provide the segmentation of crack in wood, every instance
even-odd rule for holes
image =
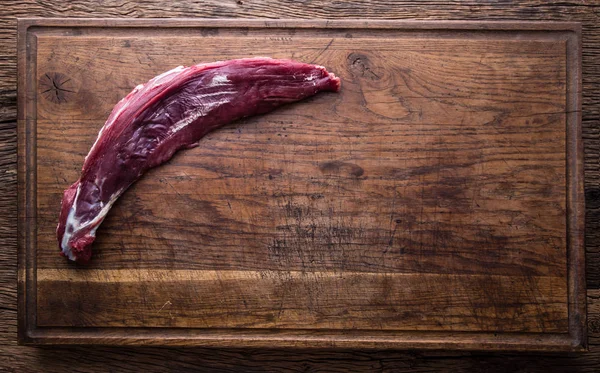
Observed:
[[[71,78],[60,72],[48,72],[43,75],[39,82],[42,96],[43,97],[50,102],[58,104],[65,103],[71,100],[72,94],[77,93],[73,86],[73,82]]]

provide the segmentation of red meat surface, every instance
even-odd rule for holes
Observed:
[[[197,146],[200,139],[209,132],[240,118],[266,113],[281,105],[297,101],[316,94],[321,91],[339,91],[341,81],[323,67],[294,61],[265,58],[249,58],[174,68],[137,87],[115,106],[84,161],[80,178],[64,192],[57,231],[58,243],[62,254],[72,260],[84,263],[90,260],[96,231],[117,199],[150,168],[158,166],[170,159],[179,149]]]

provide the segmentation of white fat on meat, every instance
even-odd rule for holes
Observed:
[[[82,229],[92,226],[93,227],[88,234],[93,237],[95,237],[96,231],[102,221],[123,191],[122,189],[114,193],[105,205],[101,205],[102,207],[99,213],[95,216],[93,220],[86,222],[82,222],[76,218],[76,203],[81,189],[81,185],[79,185],[75,196],[73,204],[70,210],[66,221],[65,230],[61,243],[61,249],[63,254],[71,260],[75,260],[76,258],[72,251],[72,249],[69,244],[70,239],[74,233]]]
[[[215,75],[211,81],[211,82],[206,85],[206,87],[212,87],[225,85],[229,83],[230,83],[230,81],[226,75]]]
[[[186,112],[181,120],[180,120],[169,128],[169,135],[172,135],[178,132],[199,118],[208,115],[212,109],[219,106],[230,102],[235,91],[226,91],[224,92],[217,92],[198,95],[195,97],[200,101],[208,97],[215,97],[222,96],[209,103],[201,104]]]

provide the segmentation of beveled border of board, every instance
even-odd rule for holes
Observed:
[[[51,345],[74,345],[87,344],[110,345],[156,345],[232,347],[322,347],[396,349],[420,349],[560,351],[587,351],[586,294],[584,232],[585,218],[583,166],[583,147],[581,133],[581,24],[577,22],[452,21],[332,20],[212,19],[161,19],[158,27],[156,19],[20,18],[17,27],[18,86],[18,344]],[[73,27],[161,28],[202,27],[235,28],[338,28],[399,29],[407,31],[441,31],[550,32],[563,32],[566,41],[567,69],[566,121],[567,215],[568,314],[568,333],[518,333],[398,331],[290,330],[266,329],[190,329],[168,328],[97,328],[73,329],[58,327],[36,327],[36,263],[35,259],[36,215],[36,158],[35,154],[36,128],[35,107],[36,83],[31,77],[33,72],[28,69],[36,59],[36,28],[69,28]]]

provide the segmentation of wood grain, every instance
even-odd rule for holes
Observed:
[[[536,87],[548,80],[565,81],[565,60],[551,66],[555,58],[564,58],[564,44],[547,42],[517,43],[509,40],[497,47],[522,52],[530,47],[532,60],[505,61],[503,52],[493,52],[483,43],[424,40],[415,48],[413,39],[353,39],[329,44],[328,38],[310,39],[310,49],[300,34],[290,42],[239,38],[210,40],[186,38],[186,48],[163,48],[177,43],[171,38],[136,41],[128,35],[129,46],[124,54],[118,48],[102,56],[85,54],[93,39],[55,41],[38,36],[38,53],[53,55],[57,62],[75,60],[87,69],[75,103],[58,104],[43,98],[38,105],[38,215],[47,217],[39,225],[38,267],[68,265],[55,255],[54,229],[58,203],[65,185],[79,176],[80,164],[113,104],[131,88],[126,87],[120,93],[96,83],[124,79],[130,86],[176,64],[164,56],[194,55],[195,62],[223,58],[218,43],[238,52],[225,58],[278,53],[282,58],[304,48],[309,50],[294,58],[309,60],[321,52],[320,63],[339,73],[345,84],[342,94],[328,95],[235,125],[206,138],[199,148],[181,154],[167,167],[153,171],[116,207],[120,213],[103,227],[127,223],[132,232],[112,231],[98,236],[112,240],[98,249],[111,266],[170,266],[169,255],[180,256],[187,266],[274,269],[311,269],[294,253],[307,254],[315,266],[335,267],[342,258],[346,269],[422,271],[426,260],[430,271],[450,273],[456,270],[473,272],[524,273],[519,263],[541,273],[565,274],[564,235],[564,120],[565,86],[539,93]],[[133,65],[140,55],[162,62],[144,76],[115,77],[110,63]],[[457,252],[457,246],[485,247],[494,236],[505,236],[506,254],[487,259]],[[464,79],[478,79],[472,88],[461,82],[461,93],[453,93],[452,76],[458,74]],[[58,70],[51,62],[38,64],[38,76],[45,80],[46,72]],[[451,60],[443,54],[451,48],[468,48],[469,52]],[[124,246],[135,255],[151,255],[137,263],[126,253],[113,254]],[[422,257],[422,246],[436,246],[437,256]],[[398,61],[389,55],[396,48],[402,49],[406,60]],[[372,64],[380,75],[379,79],[365,72],[365,64]],[[547,75],[523,72],[540,64]],[[112,39],[97,47],[103,50],[123,39]],[[203,255],[190,255],[189,250],[202,244]],[[66,137],[73,140],[67,151],[59,139]],[[180,235],[180,231],[189,227],[198,234]],[[164,240],[187,248],[174,250]],[[78,70],[67,62],[61,71]],[[134,220],[134,211],[141,211],[141,221]],[[217,55],[203,57],[204,48]],[[509,235],[501,233],[508,226],[514,232]],[[507,95],[489,93],[508,89]],[[159,193],[174,198],[154,198]],[[482,149],[482,140],[491,145]],[[503,76],[516,76],[505,82]],[[497,70],[506,63],[508,70]]]
[[[500,372],[520,370],[535,372],[596,372],[600,356],[597,352],[597,338],[600,328],[598,309],[592,307],[600,281],[598,226],[600,221],[599,186],[600,169],[599,134],[597,119],[600,112],[600,50],[598,5],[596,1],[553,2],[541,1],[513,1],[494,4],[468,1],[447,3],[421,2],[354,1],[348,2],[296,1],[265,2],[257,0],[231,1],[179,2],[175,4],[146,0],[135,3],[107,1],[91,3],[73,0],[68,7],[59,2],[49,1],[43,2],[7,0],[3,2],[3,12],[0,19],[0,94],[0,239],[6,249],[0,251],[0,348],[4,368],[10,371],[24,372],[77,370],[82,372],[123,371],[139,370],[152,371],[263,371],[267,369],[271,371],[405,371]],[[129,348],[117,347],[69,347],[37,348],[16,346],[16,179],[16,17],[36,17],[163,17],[186,16],[201,17],[340,18],[434,19],[514,20],[525,19],[581,21],[583,25],[583,128],[586,156],[586,244],[590,339],[590,352],[582,355],[501,354],[427,353],[384,351],[330,350],[293,352],[279,349],[240,350],[236,349]]]
[[[366,331],[365,338],[385,344],[440,348],[437,331],[500,333],[498,342],[480,337],[486,348],[578,349],[585,337],[581,281],[583,260],[580,256],[582,200],[578,132],[578,25],[565,24],[344,22],[174,21],[59,20],[23,22],[21,108],[22,169],[21,248],[27,251],[22,260],[24,340],[43,343],[79,341],[48,327],[119,327],[136,329],[141,343],[162,343],[144,335],[142,327],[205,328],[208,332],[226,328],[220,340],[191,338],[188,343],[253,344],[273,340],[267,335],[256,339],[249,330],[279,330],[289,345],[320,345],[320,339],[293,333],[296,329],[326,336],[330,345],[369,347],[344,329]],[[326,66],[340,76],[345,86],[340,94],[324,94],[268,115],[239,122],[206,137],[198,148],[178,155],[167,166],[152,171],[117,204],[99,233],[94,264],[79,278],[74,268],[56,254],[54,232],[62,190],[77,178],[81,162],[113,104],[137,84],[179,63],[188,64],[255,55],[298,59]],[[390,340],[376,334],[384,330],[425,332],[420,340],[408,333]],[[448,339],[458,348],[473,348],[470,334]],[[96,342],[106,341],[108,330],[97,335]],[[540,335],[511,337],[514,332]],[[114,273],[91,268],[115,268]]]
[[[37,270],[38,296],[37,325],[41,327],[50,326],[77,327],[150,327],[287,329],[394,330],[528,332],[563,333],[568,332],[566,298],[564,280],[559,278],[531,277],[524,280],[520,277],[481,275],[442,275],[359,273],[355,272],[241,271],[140,270],[88,271],[78,275],[63,270]],[[93,298],[86,298],[81,293],[82,287],[89,293],[98,294]],[[423,311],[422,303],[427,303],[427,310]]]

